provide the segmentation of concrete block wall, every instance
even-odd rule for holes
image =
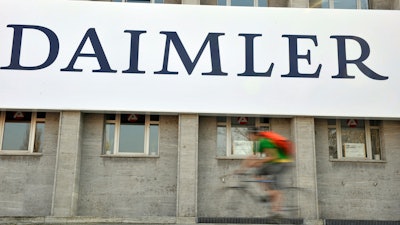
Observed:
[[[197,119],[197,115],[172,116],[160,115],[160,157],[114,157],[101,155],[104,120],[104,114],[72,112],[66,116],[76,122],[64,124],[61,130],[59,113],[47,113],[43,154],[37,156],[14,156],[0,155],[0,216],[78,216],[111,218],[174,217],[263,217],[268,215],[269,208],[268,204],[261,204],[238,192],[224,189],[230,178],[226,176],[224,182],[221,177],[233,173],[243,160],[221,157],[217,157],[216,150],[217,124],[216,117],[202,116]],[[327,121],[322,119],[304,118],[286,119],[272,118],[270,122],[272,129],[298,141],[301,153],[297,167],[303,169],[292,171],[293,183],[306,182],[310,189],[318,188],[318,205],[311,199],[299,199],[306,210],[303,216],[309,219],[338,219],[399,220],[400,203],[400,121],[383,121],[381,131],[384,162],[363,163],[359,162],[335,162],[329,161]],[[69,161],[79,163],[79,166],[64,170],[56,169],[56,153],[62,150],[76,152],[75,156],[81,158]],[[61,185],[63,179],[76,184],[78,188],[55,188],[54,183]],[[59,131],[68,132],[69,128],[80,131],[78,136],[70,132],[63,141],[58,135]],[[312,171],[307,166],[316,163],[316,177],[310,177]],[[61,175],[79,172],[79,179]],[[309,151],[312,141],[315,141],[315,153]],[[66,195],[70,207],[64,209]],[[73,139],[76,143],[72,145],[64,141]],[[69,158],[67,154],[60,153],[59,157]],[[185,163],[177,162],[180,157]],[[315,213],[314,205],[319,207]],[[55,175],[59,176],[55,182]]]
[[[81,167],[81,149],[82,125],[82,113],[78,111],[66,111],[61,113],[60,118],[60,125],[57,150],[56,154],[54,184],[52,203],[52,209],[51,214],[55,216],[72,216],[76,215],[77,207],[77,201],[79,194],[80,171]]]
[[[197,214],[197,187],[198,181],[197,177],[198,167],[198,134],[199,120],[197,114],[181,114],[179,117],[178,148],[177,177],[177,209],[176,216],[180,218],[195,218]]]
[[[386,10],[389,9],[393,9],[393,5],[394,1],[397,1],[395,0],[370,0],[370,7],[373,9],[382,9]]]
[[[176,216],[177,180],[178,124],[178,116],[160,116],[159,157],[148,157],[128,158],[101,156],[104,119],[103,114],[85,114],[84,121],[82,148],[82,154],[80,190],[78,205],[78,216],[109,217],[127,217],[150,216]]]
[[[40,155],[12,155],[0,155],[0,216],[47,216],[51,214],[53,188],[54,184],[55,161],[58,137],[59,121],[59,113],[47,113],[46,118],[46,123],[45,127],[43,151]]]
[[[299,194],[298,199],[299,204],[301,207],[301,217],[308,219],[318,219],[319,217],[317,199],[316,165],[315,141],[314,122],[314,118],[310,117],[296,117],[292,119],[292,130],[293,140],[295,144],[296,151],[295,164],[295,171],[296,186],[307,190],[303,193]]]
[[[393,9],[396,10],[400,10],[400,0],[393,0]]]
[[[400,150],[400,121],[383,121],[381,132],[381,136],[385,161],[368,163],[362,162],[335,162],[329,161],[327,120],[316,119],[315,125],[316,130],[317,174],[320,217],[326,219],[354,219],[377,220],[400,220]]]

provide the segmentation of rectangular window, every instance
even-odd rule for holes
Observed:
[[[268,5],[268,0],[218,0],[217,3],[218,5],[227,6],[242,6],[259,7],[267,7]]]
[[[254,6],[254,0],[231,0],[231,6]]]
[[[11,111],[5,112],[0,112],[0,152],[14,153],[20,152],[31,153],[35,153],[42,152],[43,144],[43,140],[45,125],[45,119],[46,113],[42,112],[33,112]]]
[[[253,147],[254,143],[248,139],[247,130],[251,127],[258,127],[264,130],[269,130],[269,118],[247,117],[240,117],[217,117],[217,156],[242,156],[249,155],[253,154]]]
[[[329,1],[330,0],[310,0],[309,3],[309,7],[312,8],[330,8]]]
[[[357,9],[357,0],[336,0],[333,2],[334,6],[333,8],[338,9]]]
[[[312,8],[326,8],[345,9],[368,9],[368,0],[309,0],[309,7]]]
[[[159,129],[159,116],[154,115],[130,114],[106,114],[105,118],[104,139],[103,144],[103,154],[110,155],[158,155]]]
[[[150,0],[125,0],[125,2],[129,2],[140,3],[150,3]]]
[[[351,119],[344,119],[340,120],[328,120],[328,129],[329,151],[330,158],[334,159],[369,160],[381,160],[382,154],[381,156],[380,134],[379,136],[380,123],[379,121],[375,121]]]

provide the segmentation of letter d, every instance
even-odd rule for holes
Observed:
[[[59,46],[59,42],[57,37],[55,33],[49,29],[44,27],[31,25],[8,25],[6,26],[14,28],[14,35],[12,47],[11,58],[10,65],[6,67],[0,67],[0,69],[21,70],[36,70],[45,68],[52,64],[58,56]],[[20,58],[22,38],[23,29],[34,29],[43,32],[47,37],[49,41],[50,45],[50,50],[47,58],[45,62],[40,65],[36,66],[24,66],[20,65]],[[34,54],[33,52],[29,54]]]

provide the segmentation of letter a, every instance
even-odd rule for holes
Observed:
[[[100,41],[94,28],[90,28],[86,33],[81,42],[79,46],[67,67],[63,69],[60,70],[63,71],[77,71],[81,73],[82,69],[76,69],[75,70],[74,65],[78,57],[93,57],[97,58],[100,68],[99,70],[94,70],[91,72],[109,72],[114,73],[117,71],[111,69],[108,62],[102,47]],[[95,53],[93,54],[85,53],[81,53],[82,49],[83,49],[84,45],[88,39],[91,41],[92,46]]]

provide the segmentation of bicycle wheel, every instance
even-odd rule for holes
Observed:
[[[282,216],[286,218],[302,218],[302,215],[301,208],[299,205],[300,198],[308,197],[306,196],[311,193],[310,192],[303,188],[297,187],[283,187],[285,188],[281,188],[282,195],[282,202],[281,211],[283,215]]]
[[[226,175],[219,178],[224,185],[223,189],[225,189],[225,191],[233,190],[239,194],[241,196],[251,198],[253,201],[258,202],[267,202],[268,200],[265,195],[265,191],[261,188],[260,182],[266,182],[268,181],[258,180],[254,179],[253,175],[251,174],[229,174],[231,175]]]

